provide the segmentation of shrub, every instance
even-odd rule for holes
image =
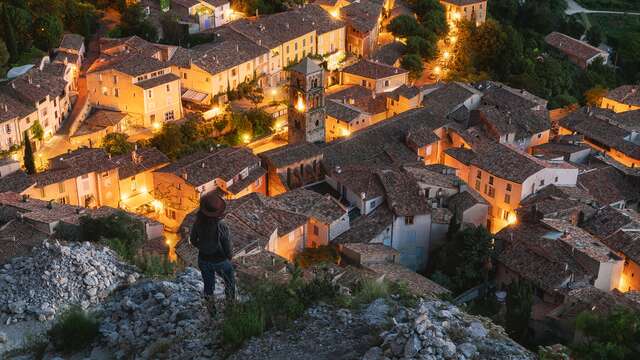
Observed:
[[[72,353],[83,349],[92,343],[99,335],[99,323],[92,314],[86,312],[77,306],[73,306],[58,317],[57,321],[49,331],[48,334],[55,349],[65,353]]]
[[[331,246],[322,246],[315,248],[305,248],[301,253],[297,254],[294,260],[296,264],[302,268],[306,268],[313,265],[324,264],[334,264],[338,262],[339,257],[337,252],[335,248]]]
[[[265,331],[265,318],[263,309],[255,301],[251,301],[244,304],[235,304],[226,308],[224,321],[222,327],[222,338],[224,343],[232,347],[239,347],[245,340],[255,336],[259,336]]]
[[[145,255],[136,256],[135,263],[146,276],[151,277],[167,277],[172,276],[175,272],[175,265],[166,258],[168,257],[155,254],[145,254]]]
[[[386,281],[374,280],[365,280],[358,286],[354,295],[353,304],[356,305],[361,305],[370,303],[375,300],[381,298],[386,298],[390,292],[389,285]]]
[[[417,305],[418,301],[418,297],[409,290],[409,286],[404,282],[390,282],[389,287],[389,291],[392,296],[396,296],[400,303],[404,306],[409,307],[413,307]]]

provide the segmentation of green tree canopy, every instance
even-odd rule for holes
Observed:
[[[127,140],[127,135],[118,132],[114,132],[106,135],[102,141],[102,148],[108,153],[113,156],[122,155],[131,152],[133,148],[133,144],[129,143]]]
[[[597,47],[598,46],[605,40],[604,35],[602,28],[598,25],[593,25],[587,30],[586,34],[586,38],[589,43],[590,44]]]
[[[505,323],[506,321],[506,329],[508,333],[512,338],[520,343],[525,343],[529,342],[529,320],[531,316],[533,301],[533,288],[529,283],[516,281],[510,284],[507,289],[506,314]]]
[[[122,36],[129,36],[136,35],[149,41],[155,42],[157,39],[157,32],[155,28],[145,17],[140,4],[136,3],[137,4],[127,5],[122,13],[121,22],[119,28]]]
[[[579,359],[592,360],[598,360],[605,359],[612,360],[635,359],[640,357],[640,317],[640,313],[621,308],[615,310],[607,316],[595,315],[589,312],[584,312],[579,315],[576,320],[576,329],[580,331],[584,337],[584,341],[575,343],[572,347],[572,355]]]
[[[24,165],[27,173],[31,175],[35,174],[36,170],[34,154],[31,144],[29,140],[28,131],[25,131],[24,134]]]
[[[418,22],[413,16],[407,15],[400,15],[392,20],[388,25],[388,29],[395,37],[406,38],[410,36],[422,35],[424,30]]]
[[[416,36],[410,36],[407,40],[406,44],[408,53],[412,53],[420,55],[424,60],[428,61],[432,60],[437,56],[438,50],[435,41],[429,41],[422,37]]]
[[[401,67],[409,72],[409,77],[413,80],[419,79],[422,75],[424,70],[424,66],[422,60],[420,56],[416,54],[407,54],[402,57],[401,62]]]
[[[33,24],[34,30],[34,44],[40,49],[44,51],[48,51],[58,46],[60,42],[63,32],[63,25],[60,18],[50,15],[46,15],[36,19]]]

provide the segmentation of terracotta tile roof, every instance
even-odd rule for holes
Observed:
[[[75,137],[92,133],[111,127],[115,126],[128,116],[126,115],[128,114],[115,111],[99,109],[90,115],[82,122],[77,130],[71,137]]]
[[[636,211],[635,216],[632,215],[629,210],[624,211],[613,208],[609,206],[603,207],[605,208],[600,209],[580,226],[590,233],[602,239],[607,237],[622,229],[636,229],[640,230],[640,220]]]
[[[538,145],[531,148],[534,156],[549,160],[561,158],[566,159],[572,154],[590,149],[588,146],[580,144],[574,144],[554,142]]]
[[[170,162],[166,155],[153,147],[149,147],[145,148],[141,148],[130,153],[118,156],[111,159],[118,165],[119,179],[125,179],[147,171],[151,171],[169,163]]]
[[[359,118],[359,116],[364,113],[357,108],[349,104],[346,104],[340,101],[329,99],[326,100],[325,106],[327,115],[336,119],[344,122],[349,123]]]
[[[351,74],[372,79],[382,79],[394,76],[396,75],[408,73],[408,71],[403,69],[365,59],[362,59],[356,63],[348,66],[343,69],[343,73]]]
[[[482,119],[491,125],[491,129],[497,132],[499,136],[515,133],[515,140],[527,139],[534,135],[551,129],[551,123],[548,117],[544,115],[526,108],[513,110],[491,105],[482,105],[479,109]]]
[[[572,57],[578,58],[583,61],[587,61],[598,55],[606,54],[606,52],[588,44],[564,34],[555,31],[545,36],[545,42],[560,51]]]
[[[372,60],[388,65],[392,66],[403,56],[406,51],[406,47],[403,43],[399,42],[393,42],[382,46],[377,49],[371,56]]]
[[[407,141],[412,145],[416,146],[417,148],[421,148],[428,145],[433,144],[441,139],[434,133],[433,129],[422,127],[414,130],[409,130],[407,137]]]
[[[447,168],[447,171],[442,169],[446,167],[437,167],[421,164],[412,164],[410,165],[405,165],[401,168],[419,183],[428,186],[434,186],[446,188],[455,189],[461,182],[455,174],[455,169]]]
[[[640,234],[636,231],[627,231],[623,229],[616,232],[610,236],[602,239],[602,242],[615,251],[621,253],[636,263],[640,265]]]
[[[26,103],[22,102],[16,94],[10,88],[10,86],[2,86],[0,89],[0,123],[17,118],[23,118],[35,112],[36,110],[33,102]]]
[[[217,179],[221,179],[227,181],[233,179],[238,175],[246,168],[252,170],[260,166],[260,159],[249,150],[245,148],[231,147],[208,151],[200,151],[182,158],[155,171],[165,173],[172,173],[180,178],[186,176],[185,181],[194,186],[199,186]]]
[[[637,200],[640,196],[640,191],[637,185],[636,185],[622,173],[613,167],[609,166],[584,172],[578,175],[578,185],[587,191],[602,205],[609,205],[623,200],[630,201]]]
[[[506,145],[492,142],[488,142],[476,149],[477,156],[471,161],[473,165],[498,177],[518,183],[522,183],[529,177],[545,168],[545,163],[528,154],[521,152]]]
[[[558,239],[572,248],[586,255],[590,258],[601,263],[619,260],[619,259],[608,247],[595,237],[584,230],[564,220],[550,219],[543,219],[541,222],[560,233]]]
[[[43,241],[47,239],[48,235],[37,230],[27,223],[16,220],[11,220],[4,224],[0,225],[0,264],[4,264],[10,259],[17,256],[27,256],[35,246],[41,245]]]
[[[451,210],[456,212],[460,220],[462,217],[462,213],[472,207],[478,204],[488,205],[487,203],[478,193],[471,189],[467,189],[467,190],[457,193],[447,199],[447,207]]]
[[[94,172],[103,172],[117,168],[117,164],[111,160],[108,154],[102,149],[97,149],[81,148],[69,153],[60,155],[56,158],[49,159],[49,170],[33,175],[38,187],[49,185],[70,179]]]
[[[373,199],[384,195],[384,189],[377,176],[375,171],[380,169],[373,166],[359,165],[349,165],[345,166],[341,166],[330,171],[330,176],[345,187],[367,200]]]
[[[15,79],[11,80],[8,89],[20,100],[30,105],[39,102],[48,96],[54,98],[62,95],[65,91],[67,83],[64,79],[48,72],[42,71],[38,67],[33,67],[24,74]]]
[[[408,86],[404,84],[390,92],[383,93],[384,96],[394,99],[395,101],[399,101],[400,97],[403,97],[407,99],[412,99],[420,94],[420,89],[414,86]]]
[[[309,4],[302,8],[297,8],[284,12],[268,15],[259,16],[258,18],[247,18],[236,21],[229,25],[233,29],[253,40],[256,44],[272,49],[284,43],[315,31],[320,34],[343,27],[345,23],[332,17],[318,5],[313,4]]]
[[[10,192],[21,193],[29,188],[35,184],[34,178],[21,170],[17,170],[17,171],[8,175],[4,176],[0,179],[0,193],[6,192]]]
[[[640,85],[623,85],[608,91],[606,97],[621,103],[634,106],[640,106]]]
[[[630,132],[634,131],[636,132],[640,132],[640,110],[632,110],[630,111],[626,111],[621,113],[617,113],[610,121],[614,124]]]
[[[7,206],[15,209],[22,214],[23,218],[39,222],[52,223],[72,217],[78,217],[87,212],[87,209],[80,207],[62,204],[29,198],[26,202],[20,194],[10,192],[0,193],[0,207]]]
[[[507,108],[512,110],[541,108],[546,109],[547,101],[522,89],[516,89],[495,81],[484,81],[475,84],[475,88],[479,90],[483,93],[482,102],[486,104],[494,105]]]
[[[53,63],[62,63],[66,62],[72,64],[77,64],[79,59],[79,55],[71,53],[64,51],[57,51],[52,60]]]
[[[150,89],[169,83],[180,80],[180,77],[172,73],[168,73],[163,75],[154,77],[147,80],[141,81],[134,84],[134,85],[146,90],[146,89]]]
[[[361,216],[352,221],[349,229],[334,240],[334,243],[338,244],[351,243],[367,243],[371,241],[383,232],[386,228],[390,228],[393,222],[393,214],[385,204],[383,204],[377,208],[371,213],[365,216]]]
[[[354,106],[364,112],[374,115],[386,112],[387,108],[387,101],[383,95],[375,95],[370,89],[357,85],[353,86],[349,86],[327,95],[327,100],[334,100],[347,103]]]
[[[275,197],[276,202],[274,206],[290,212],[314,218],[327,224],[330,224],[342,218],[347,212],[342,205],[329,195],[325,196],[319,194],[313,191],[300,188],[286,192]]]
[[[247,37],[231,28],[229,24],[211,31],[216,35],[216,39],[212,42],[196,46],[189,51],[189,57],[194,64],[212,74],[216,74],[222,71],[239,65],[265,55],[269,53],[269,49],[256,43]]]
[[[360,1],[352,3],[340,9],[340,17],[346,21],[351,27],[361,33],[367,33],[375,29],[381,17],[383,8],[382,5],[376,2],[367,0],[360,0]]]
[[[640,312],[640,304],[627,296],[627,293],[622,293],[616,289],[608,292],[599,289],[590,284],[582,284],[568,291],[563,304],[559,306],[546,316],[553,319],[573,322],[581,313],[586,312],[602,316],[610,313],[615,310],[625,308]]]
[[[432,114],[427,109],[415,109],[403,113],[355,133],[351,137],[333,142],[324,146],[322,150],[324,157],[323,163],[328,169],[332,169],[336,166],[358,165],[377,166],[387,166],[391,164],[401,164],[414,163],[418,161],[417,153],[406,145],[406,137],[409,131],[422,127],[434,130],[445,125],[446,120]]]
[[[466,165],[470,165],[477,155],[473,150],[466,148],[449,148],[444,151],[445,155],[446,154]]]
[[[398,171],[388,170],[381,170],[376,172],[380,182],[384,189],[386,196],[386,202],[390,209],[394,212],[396,216],[411,216],[431,213],[431,209],[427,201],[427,197],[421,193],[420,188],[415,180],[405,174]]]
[[[235,195],[239,193],[245,189],[260,178],[266,175],[267,170],[260,166],[258,166],[249,171],[248,176],[243,179],[236,181],[230,186],[225,189],[225,192]]]
[[[310,143],[300,143],[296,144],[288,145],[261,153],[260,157],[264,159],[270,166],[274,166],[276,168],[283,168],[301,161],[312,158],[322,156],[321,149],[316,144]]]
[[[84,44],[84,37],[78,34],[76,34],[68,33],[63,35],[59,48],[66,49],[70,49],[79,51]]]
[[[574,112],[560,120],[559,124],[563,127],[582,134],[586,137],[595,140],[600,143],[615,149],[635,159],[640,159],[640,145],[630,141],[626,140],[632,133],[614,124],[618,118],[617,114],[607,110],[593,109],[584,108]]]
[[[474,95],[478,95],[481,93],[472,87],[466,84],[458,82],[450,82],[424,95],[423,101],[423,105],[427,108],[431,109],[435,114],[442,116],[447,116],[463,105],[465,101],[469,100]]]

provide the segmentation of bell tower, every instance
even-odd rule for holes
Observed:
[[[302,142],[319,142],[325,140],[325,116],[326,118],[323,79],[323,69],[309,58],[304,58],[301,62],[293,66],[289,71],[290,75],[289,92],[288,123],[288,136],[290,144]]]

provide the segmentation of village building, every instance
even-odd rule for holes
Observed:
[[[154,197],[154,192],[155,186],[153,172],[161,167],[166,165],[170,162],[166,155],[155,148],[151,147],[145,148],[137,148],[129,153],[111,158],[118,167],[118,180],[120,192],[120,197],[119,208],[136,213],[151,213],[160,211],[159,202]]]
[[[158,1],[142,0],[141,4],[151,16],[159,18],[166,12],[177,18],[178,23],[186,26],[190,34],[201,32],[210,29],[221,26],[231,21],[232,15],[229,0],[174,0],[166,2],[168,8],[162,8]]]
[[[66,66],[62,65],[62,72],[58,71],[59,66],[55,65],[56,71],[49,71],[52,66],[48,57],[44,57],[35,65],[22,74],[10,80],[4,85],[0,87],[0,150],[7,150],[22,143],[24,131],[29,129],[38,121],[44,132],[45,138],[49,138],[55,134],[70,111],[71,107],[70,98],[70,82],[65,80]]]
[[[454,195],[447,199],[447,206],[452,212],[456,214],[457,219],[463,228],[470,226],[486,226],[490,207],[480,194],[472,189],[467,189]]]
[[[52,64],[61,64],[67,72],[66,65],[69,65],[69,68],[66,80],[70,83],[70,88],[73,92],[78,90],[78,79],[82,63],[85,59],[86,49],[83,36],[69,33],[63,35],[61,42],[58,48],[55,49],[55,54],[52,60]]]
[[[608,91],[606,95],[603,98],[600,107],[611,110],[617,113],[619,113],[636,110],[640,110],[640,85],[623,85]]]
[[[467,123],[470,112],[478,107],[483,96],[482,92],[469,85],[459,82],[450,82],[432,88],[426,89],[423,94],[423,106],[435,114],[444,117],[448,117],[465,124]]]
[[[506,144],[512,145],[522,151],[528,151],[532,146],[548,143],[551,129],[551,123],[548,117],[532,110],[528,109],[518,109],[514,110],[494,105],[482,105],[477,110],[472,112],[470,122],[473,124],[478,123],[482,125],[488,135],[495,141]]]
[[[125,133],[129,128],[130,119],[126,113],[101,109],[96,109],[85,119],[81,123],[74,133],[70,136],[69,140],[71,144],[80,147],[84,146],[91,147],[100,147],[105,136],[111,133]]]
[[[408,71],[403,69],[364,59],[356,63],[348,66],[342,69],[341,78],[342,85],[358,85],[367,88],[376,93],[381,93],[391,91],[403,85],[408,85]]]
[[[477,191],[491,205],[490,214],[490,220],[486,227],[492,232],[496,232],[505,227],[518,221],[515,210],[519,207],[521,200],[540,189],[552,184],[563,186],[575,186],[577,181],[578,169],[562,161],[543,161],[510,146],[489,141],[481,144],[476,144],[473,149],[450,148],[445,151],[444,164],[459,169],[458,176]]]
[[[399,41],[394,41],[394,42],[381,46],[371,55],[371,59],[376,62],[382,63],[387,65],[396,67],[400,67],[400,62],[402,57],[406,52],[406,45]]]
[[[485,22],[487,9],[487,0],[440,0],[441,5],[444,7],[446,18],[448,22],[456,22],[462,20],[470,21],[476,24],[477,26]]]
[[[591,45],[587,43],[571,37],[562,33],[554,31],[545,37],[545,42],[552,47],[566,55],[570,61],[579,66],[580,68],[585,69],[595,61],[598,59],[604,64],[608,63],[609,54],[605,51]]]
[[[559,135],[583,135],[585,143],[598,153],[604,161],[624,171],[628,168],[632,170],[640,166],[640,130],[633,120],[624,116],[633,113],[624,113],[618,114],[609,110],[583,108],[570,114],[559,121]]]
[[[637,205],[640,195],[640,187],[627,175],[613,167],[604,165],[604,167],[598,167],[581,172],[578,176],[577,183],[579,187],[589,192],[600,206],[609,206],[620,209],[631,208]]]
[[[348,5],[340,8],[340,18],[344,20],[347,24],[346,40],[347,42],[347,51],[361,57],[369,58],[377,47],[384,7],[379,2],[371,0],[354,1]]]
[[[32,198],[76,206],[93,208],[103,206],[118,207],[120,196],[118,181],[118,166],[103,149],[89,148],[81,148],[58,156],[48,160],[48,169],[33,176],[36,184],[25,192]]]
[[[5,192],[12,192],[21,193],[35,184],[35,180],[25,172],[21,168],[20,162],[8,157],[6,158],[0,158],[0,193]]]
[[[198,152],[186,156],[163,167],[153,171],[154,196],[162,205],[166,222],[176,228],[188,214],[199,206],[200,197],[212,191],[218,191],[223,198],[234,199],[253,192],[266,194],[265,171],[261,166],[260,159],[245,148],[231,147]]]
[[[164,123],[183,118],[180,77],[174,73],[173,62],[183,54],[184,49],[172,46],[150,43],[136,36],[126,38],[116,39],[104,38],[100,40],[100,47],[101,55],[93,64],[87,74],[88,99],[91,106],[101,109],[123,112],[129,115],[132,126],[159,129]]]
[[[290,190],[304,186],[317,181],[323,177],[320,161],[322,160],[323,156],[319,147],[312,143],[301,142],[297,144],[292,144],[264,152],[259,155],[267,169],[267,188],[269,196],[275,196]]]

